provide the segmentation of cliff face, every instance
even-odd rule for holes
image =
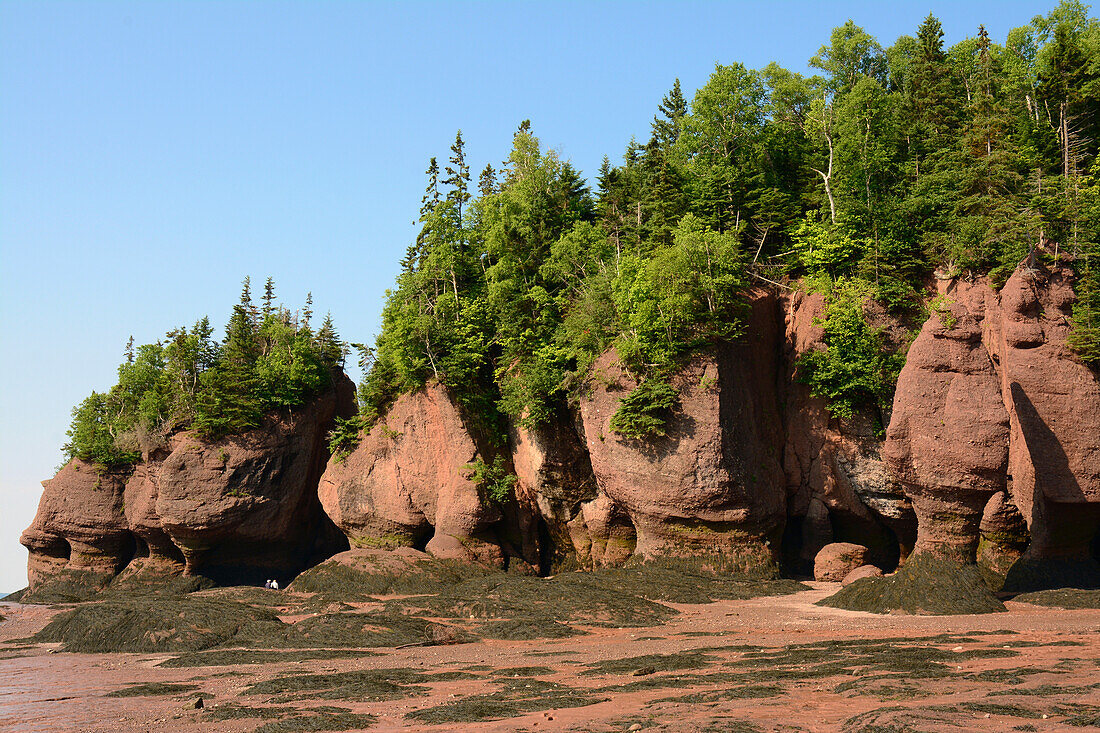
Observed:
[[[327,457],[326,436],[336,416],[354,414],[353,384],[341,373],[331,389],[289,414],[269,415],[260,429],[211,443],[185,431],[169,437],[168,447],[148,456],[130,472],[104,472],[81,460],[70,461],[53,479],[46,481],[37,516],[20,541],[30,550],[28,580],[32,590],[63,570],[92,571],[106,581],[138,557],[166,572],[201,574],[223,582],[254,582],[265,577],[287,577],[346,547],[346,542],[322,511],[315,490]]]
[[[106,581],[140,556],[146,565],[229,580],[287,577],[348,545],[386,549],[409,547],[435,555],[524,571],[616,565],[634,558],[688,558],[724,570],[811,572],[821,548],[858,545],[860,559],[890,570],[914,550],[967,563],[978,560],[1004,574],[1021,560],[1087,560],[1094,552],[1100,517],[1100,380],[1065,347],[1073,295],[1071,270],[1060,266],[1048,271],[1018,270],[999,293],[980,283],[940,280],[941,297],[909,350],[891,411],[866,410],[840,422],[797,380],[798,357],[823,345],[819,320],[825,303],[818,294],[751,292],[744,337],[696,355],[670,378],[678,397],[664,436],[642,442],[612,433],[609,420],[636,382],[612,351],[599,357],[575,406],[560,405],[555,419],[534,429],[514,424],[506,446],[488,440],[445,388],[435,384],[398,398],[349,455],[328,459],[325,438],[335,416],[352,414],[352,385],[343,376],[326,395],[245,435],[209,444],[183,432],[129,473],[107,472],[74,460],[45,484],[39,514],[21,539],[31,552],[28,571],[32,588],[65,571],[84,571]],[[515,483],[507,499],[474,480],[474,465],[498,461]],[[904,341],[904,329],[884,313],[868,313],[896,346]]]
[[[497,530],[505,516],[502,508],[482,495],[473,479],[473,465],[479,458],[488,463],[493,458],[445,388],[436,384],[399,397],[383,419],[377,422],[347,457],[331,459],[319,485],[319,496],[324,509],[354,546],[380,548],[413,547],[426,550],[439,557],[479,561],[502,567],[505,555]]]
[[[782,302],[785,331],[780,347],[784,357],[776,377],[783,400],[783,462],[788,500],[788,527],[784,551],[793,570],[811,573],[817,553],[832,542],[853,542],[869,548],[871,561],[883,567],[891,568],[911,552],[916,537],[916,518],[908,498],[883,461],[881,429],[891,418],[867,407],[857,412],[851,420],[842,421],[831,418],[824,399],[812,396],[808,386],[797,382],[797,360],[811,350],[825,348],[820,320],[826,303],[822,294],[792,292]],[[894,348],[902,348],[906,333],[902,325],[877,308],[868,314],[883,330]]]
[[[512,427],[508,456],[517,478],[516,500],[500,508],[484,501],[469,479],[469,465],[485,453],[448,392],[437,385],[400,398],[347,459],[331,461],[319,488],[324,508],[355,545],[424,547],[435,555],[474,558],[497,565],[509,556],[548,569],[564,566],[596,567],[620,564],[632,558],[693,558],[718,568],[771,572],[783,558],[784,540],[802,551],[802,565],[811,568],[818,549],[836,540],[865,544],[874,560],[890,568],[913,542],[915,520],[907,498],[885,468],[869,414],[843,426],[830,419],[823,403],[794,381],[794,360],[808,349],[821,347],[820,297],[798,295],[782,301],[764,290],[750,291],[745,335],[736,342],[697,355],[670,379],[678,395],[665,435],[642,441],[616,435],[608,425],[621,400],[637,384],[612,351],[597,359],[577,404],[539,428]]]
[[[592,545],[605,551],[592,557],[596,563],[619,561],[618,552],[607,550],[609,542],[627,549],[613,534],[628,538],[632,529],[636,541],[632,553],[643,557],[714,555],[738,563],[741,555],[748,563],[770,562],[782,530],[785,506],[780,451],[781,431],[774,377],[778,356],[774,348],[777,341],[776,301],[763,292],[751,296],[752,309],[746,336],[736,344],[695,358],[670,381],[679,396],[665,435],[643,442],[614,434],[608,426],[621,398],[637,385],[611,352],[599,358],[579,409],[586,444],[597,488],[597,498],[584,506],[584,520]]]
[[[1100,384],[1095,373],[1076,360],[1066,346],[1073,295],[1071,269],[1058,265],[1049,270],[1017,269],[998,295],[984,285],[942,280],[939,288],[948,303],[942,313],[933,313],[910,350],[898,387],[885,452],[890,467],[901,480],[920,517],[918,548],[972,563],[981,542],[983,559],[1000,568],[1010,564],[1027,540],[1021,519],[1031,532],[1026,557],[1035,560],[1065,559],[1086,560],[1100,524]]]

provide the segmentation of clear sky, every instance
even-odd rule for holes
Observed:
[[[208,314],[220,331],[246,274],[258,288],[271,275],[285,304],[296,308],[312,290],[316,313],[331,311],[343,338],[369,342],[377,331],[384,294],[412,237],[429,157],[445,158],[457,129],[462,128],[475,177],[486,162],[500,164],[518,122],[529,117],[544,146],[557,149],[589,176],[605,154],[618,160],[632,135],[645,141],[657,104],[678,76],[689,99],[719,63],[741,62],[756,69],[772,61],[801,72],[833,28],[851,18],[888,46],[901,34],[912,34],[930,10],[942,20],[948,44],[973,35],[982,22],[997,41],[1056,2],[967,0],[835,2],[331,2],[2,2],[0,6],[0,593],[24,586],[26,554],[17,537],[33,518],[43,480],[59,465],[71,408],[93,390],[110,388],[128,336],[144,344]]]

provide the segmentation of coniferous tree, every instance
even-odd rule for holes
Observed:
[[[478,189],[481,196],[486,197],[490,196],[496,192],[497,187],[496,176],[496,172],[491,164],[486,164],[479,177]]]
[[[682,93],[679,77],[677,78],[670,92],[665,95],[660,104],[652,124],[652,135],[661,149],[667,151],[677,142],[680,136],[681,122],[688,112],[687,102]]]
[[[441,199],[439,188],[439,167],[436,157],[430,157],[429,165],[425,173],[428,178],[428,183],[424,194],[421,201],[420,213],[421,219],[431,212],[439,203]]]
[[[275,295],[274,294],[274,282],[272,277],[268,276],[265,283],[264,294],[262,300],[263,304],[261,313],[265,318],[273,312],[272,307]]]
[[[455,202],[458,218],[462,218],[462,206],[472,197],[468,191],[468,186],[470,179],[470,169],[466,162],[464,149],[465,144],[462,138],[461,129],[456,134],[455,140],[451,147],[451,157],[445,171],[448,177],[443,180],[444,185],[449,185],[451,189],[447,194],[447,199]]]

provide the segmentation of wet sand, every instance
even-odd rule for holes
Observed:
[[[1065,610],[1008,602],[1009,613],[948,617],[884,616],[814,606],[814,602],[836,591],[837,583],[810,583],[813,589],[786,596],[696,605],[671,604],[682,613],[667,624],[651,628],[593,629],[589,635],[556,640],[479,642],[446,646],[370,650],[374,655],[229,666],[157,667],[178,654],[77,654],[58,651],[57,645],[18,642],[42,628],[57,611],[43,606],[0,605],[0,730],[21,733],[38,731],[255,731],[282,718],[286,730],[314,730],[293,713],[313,708],[313,715],[370,714],[376,718],[369,730],[560,731],[751,731],[924,730],[935,731],[1083,730],[1094,708],[1100,722],[1100,610]],[[394,699],[374,701],[355,695],[245,694],[253,683],[296,675],[408,669],[426,673],[456,673],[456,678],[419,683]],[[554,705],[497,719],[428,723],[405,717],[416,711],[497,696],[506,685],[513,699],[537,699],[545,688],[597,702],[577,707]],[[901,648],[948,658],[934,674],[898,670],[845,666],[850,656],[877,639],[891,639],[874,654]],[[106,697],[110,693],[147,682],[195,685],[193,690],[129,697]],[[675,655],[668,670],[659,656],[652,670],[628,661],[602,672],[599,663],[645,655]],[[218,718],[238,706],[271,709],[270,718]],[[501,669],[537,668],[501,675]],[[195,697],[203,697],[203,709],[193,709]]]

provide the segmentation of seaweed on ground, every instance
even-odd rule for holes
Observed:
[[[361,670],[322,674],[297,674],[277,677],[254,683],[243,691],[241,695],[280,695],[279,703],[300,699],[335,699],[374,702],[399,699],[426,694],[429,690],[424,685],[436,682],[460,679],[480,679],[477,675],[459,671],[427,673],[405,668],[395,669]]]
[[[300,661],[360,658],[378,655],[374,652],[344,649],[270,650],[241,649],[220,649],[186,653],[162,662],[155,666],[169,668],[253,665],[296,662]]]
[[[415,711],[406,715],[407,719],[433,724],[471,722],[510,718],[536,711],[581,707],[607,701],[606,697],[595,697],[588,691],[546,681],[505,679],[493,681],[501,687],[497,692],[470,696],[440,705]]]
[[[843,733],[915,733],[933,728],[938,729],[944,726],[954,727],[952,717],[949,712],[930,708],[912,708],[900,706],[887,706],[864,712],[848,718],[842,725]]]
[[[1035,591],[1017,595],[1011,600],[1037,605],[1070,609],[1095,609],[1100,608],[1100,590],[1088,590],[1069,588],[1060,588],[1062,589]]]
[[[218,722],[235,719],[248,718],[265,719],[276,718],[289,713],[298,712],[294,708],[260,707],[243,706],[232,703],[225,703],[215,706],[206,708],[202,717],[203,721]]]
[[[298,715],[264,724],[255,729],[254,733],[302,733],[318,731],[358,731],[371,727],[378,721],[374,715],[345,712],[335,713],[327,712],[318,714]]]
[[[1021,705],[1013,704],[1006,704],[983,702],[963,702],[958,704],[959,707],[973,712],[994,715],[999,715],[1034,719],[1038,719],[1044,716],[1042,712],[1027,708]]]
[[[590,663],[582,674],[586,675],[607,674],[625,674],[644,669],[653,670],[649,673],[658,671],[674,671],[688,669],[702,669],[713,665],[715,661],[711,655],[699,650],[689,650],[676,653],[647,655]]]
[[[445,645],[472,641],[473,637],[463,629],[392,611],[388,607],[386,612],[319,614],[298,622],[288,629],[282,640],[289,647],[307,648],[324,647],[393,647],[416,644],[421,645]]]
[[[396,600],[387,603],[387,611],[400,613],[419,610],[436,618],[525,620],[531,624],[532,638],[539,638],[545,629],[555,636],[562,635],[557,623],[613,626],[617,627],[657,625],[677,614],[673,609],[604,583],[598,573],[568,573],[550,578],[543,578],[502,574],[467,580],[445,589],[436,595]]]
[[[692,693],[677,697],[669,697],[652,700],[647,704],[652,705],[660,703],[701,704],[709,704],[744,699],[757,699],[781,696],[786,692],[784,688],[776,684],[760,685],[751,685],[746,685],[722,688],[717,690]]]
[[[835,594],[817,603],[822,606],[877,613],[900,612],[923,615],[980,614],[1007,610],[985,583],[976,565],[964,565],[926,553],[912,556],[893,576],[860,579],[841,589]]]
[[[589,572],[570,572],[547,578],[499,574],[469,579],[440,589],[436,595],[388,601],[387,608],[402,612],[419,611],[438,618],[482,619],[505,619],[525,622],[527,627],[517,626],[501,637],[500,627],[484,629],[483,635],[499,638],[555,638],[567,635],[561,624],[620,627],[654,626],[668,620],[678,613],[661,602],[707,603],[717,599],[739,599],[792,593],[805,588],[800,582],[778,580],[747,580],[743,578],[718,576],[704,571],[654,563],[630,568],[606,569]]]
[[[356,559],[362,566],[351,566],[342,558],[334,558],[301,573],[289,586],[290,590],[319,594],[348,600],[379,595],[414,595],[435,593],[462,581],[496,573],[483,565],[436,558],[408,559],[396,556],[380,557],[363,556]]]
[[[1016,696],[1032,698],[1039,697],[1067,696],[1074,697],[1091,694],[1100,688],[1100,682],[1089,685],[1059,685],[1045,684],[1027,688],[994,691],[986,694],[990,697],[997,696]]]
[[[1093,559],[1078,560],[1068,559],[1021,559],[1012,566],[1004,579],[1003,590],[1007,592],[1025,592],[1073,588],[1087,590],[1100,590],[1100,562]]]
[[[1055,670],[1035,667],[1018,667],[999,669],[985,670],[967,675],[967,679],[989,683],[989,682],[1013,685],[1020,685],[1026,681],[1025,677],[1036,674],[1051,673],[1057,673]],[[1009,694],[1016,694],[1013,690]]]
[[[103,573],[65,569],[59,572],[32,590],[28,588],[19,593],[18,602],[28,604],[78,603],[96,597],[109,583],[111,576]]]
[[[172,683],[152,682],[150,683],[139,684],[112,692],[105,696],[110,697],[162,696],[188,692],[199,689],[199,685],[180,683]]]
[[[136,561],[136,567],[116,576],[103,573],[66,569],[54,575],[34,589],[21,591],[18,598],[9,598],[23,603],[36,604],[78,603],[88,601],[117,600],[127,600],[137,596],[151,595],[170,596],[182,595],[214,586],[214,582],[201,576],[185,576],[164,572],[161,568],[145,566]]]
[[[497,677],[535,677],[553,674],[554,670],[544,666],[530,666],[526,667],[517,667],[496,669],[492,670]]]
[[[182,596],[176,597],[143,596],[124,601],[113,600],[79,606],[57,616],[33,638],[39,642],[62,642],[66,651],[94,653],[125,652],[169,652],[196,651],[230,643],[236,646],[267,646],[284,633],[285,626],[272,612],[243,604]]]

